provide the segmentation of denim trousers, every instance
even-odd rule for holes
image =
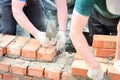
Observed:
[[[117,35],[117,25],[119,21],[120,17],[116,18],[114,18],[110,19],[103,16],[95,9],[93,8],[90,16],[88,20],[89,35],[89,40],[88,41],[89,45],[92,45],[93,40],[93,36],[96,34],[107,35]]]
[[[45,21],[44,17],[44,13],[43,8],[39,0],[27,0],[27,6],[24,7],[23,10],[25,14],[33,25],[39,30],[41,31],[45,31],[46,30],[45,28],[44,19]],[[10,7],[12,7],[11,2],[11,0],[4,0],[2,4],[2,13],[1,20],[0,33],[4,34],[15,35],[16,35],[16,31],[17,23],[13,16],[12,12],[12,8]],[[31,37],[33,37],[32,34]]]

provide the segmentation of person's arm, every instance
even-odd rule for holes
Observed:
[[[80,14],[75,10],[73,12],[71,24],[70,37],[73,44],[78,54],[79,53],[80,55],[87,64],[89,68],[87,75],[92,79],[97,80],[102,80],[103,76],[103,71],[101,69],[100,65],[96,59],[95,58],[91,51],[89,46],[83,33],[83,29],[88,20],[88,17],[84,16]]]
[[[35,35],[38,31],[35,27],[29,20],[23,11],[23,7],[25,6],[26,2],[24,1],[16,0],[12,0],[12,9],[13,15],[16,20],[23,28],[34,36],[35,36]]]
[[[59,26],[59,30],[57,36],[56,35],[57,39],[57,50],[60,50],[64,48],[66,41],[65,33],[66,29],[67,15],[68,14],[67,10],[68,12],[67,7],[67,1],[65,0],[55,0],[57,9],[57,17]]]
[[[117,26],[117,32],[116,45],[116,53],[115,60],[120,60],[120,20]]]
[[[20,26],[24,28],[24,29],[30,33],[37,39],[41,42],[42,46],[45,47],[49,46],[48,41],[49,41],[46,37],[46,33],[44,32],[39,31],[30,21],[27,17],[23,11],[24,6],[26,5],[26,1],[24,0],[12,0],[12,9],[13,15],[16,20]]]
[[[81,57],[85,60],[89,67],[93,69],[99,68],[100,66],[98,63],[95,59],[92,53],[91,52],[91,51],[87,42],[83,34],[83,29],[86,24],[88,20],[88,17],[84,16],[80,14],[75,10],[74,11],[72,17],[71,25],[70,36],[71,39],[75,48],[76,48],[77,52],[80,53]]]
[[[57,14],[59,27],[59,31],[64,31],[65,33],[66,29],[66,25],[68,13],[67,6],[67,0],[55,0],[57,9]]]

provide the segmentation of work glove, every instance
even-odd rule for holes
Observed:
[[[116,60],[113,65],[116,70],[120,72],[120,60]]]
[[[64,48],[66,41],[65,32],[61,31],[60,30],[56,36],[57,41],[56,39],[57,43],[56,46],[57,50],[60,50]]]
[[[93,80],[102,80],[103,79],[104,71],[103,73],[102,69],[92,70],[94,69],[89,69],[87,73],[88,77],[92,79]]]
[[[49,40],[50,39],[46,38],[46,33],[44,32],[39,31],[35,34],[35,38],[39,40],[41,43],[43,48],[44,47],[48,47],[49,45]]]

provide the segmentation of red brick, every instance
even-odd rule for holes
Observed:
[[[27,68],[29,64],[29,61],[22,60],[20,59],[16,59],[11,66],[12,72],[12,73],[17,74],[23,75],[27,75]]]
[[[87,76],[88,67],[86,63],[82,60],[74,60],[73,65],[72,63],[71,69],[72,73],[70,74],[81,76]]]
[[[6,46],[7,48],[7,44],[8,46],[16,37],[17,36],[9,35],[0,35],[1,39],[2,38],[0,42],[0,47],[3,48],[3,53],[7,53]]]
[[[7,54],[11,55],[20,56],[21,56],[21,51],[22,47],[26,44],[29,39],[30,38],[24,37],[18,37],[18,38],[11,42],[7,47]]]
[[[115,51],[117,50],[113,49],[103,49],[97,48],[95,54],[95,56],[100,57],[106,58],[109,57],[113,57],[114,59],[115,55]]]
[[[14,80],[14,75],[12,74],[7,73],[3,74],[3,80]]]
[[[56,51],[55,46],[51,46],[49,47],[42,47],[38,50],[37,55],[37,59],[49,61],[52,61],[54,58],[56,54]]]
[[[117,71],[113,66],[114,65],[109,65],[108,70],[108,75],[110,76],[111,80],[120,80],[120,72]]]
[[[28,75],[38,77],[42,77],[43,75],[43,68],[37,67],[39,68],[35,67],[37,68],[33,67],[29,67],[28,70]]]
[[[7,72],[11,71],[10,70],[10,65],[13,60],[14,59],[7,58],[3,58],[0,62],[0,71]]]
[[[82,60],[74,60],[73,65],[72,63],[71,69],[72,73],[71,74],[78,76],[87,76],[88,67],[86,63]],[[103,71],[106,73],[107,69],[106,65],[107,66],[108,65],[101,63],[100,64],[101,66]]]
[[[45,63],[37,62],[31,62],[28,68],[28,74],[29,76],[40,77],[38,78],[43,77],[43,72],[45,68],[44,65],[45,67]]]
[[[86,76],[75,76],[70,73],[64,72],[62,74],[62,80],[91,80]]]
[[[0,48],[0,57],[4,56],[3,55],[3,48]]]
[[[59,64],[53,64],[55,63],[51,64],[47,64],[49,65],[45,68],[44,74],[44,77],[48,79],[55,80],[60,80],[61,72],[63,68],[63,65]]]
[[[36,58],[37,56],[37,50],[38,50],[40,46],[40,42],[36,39],[31,38],[29,42],[22,48],[22,55],[23,57],[32,58]]]
[[[33,80],[32,77],[25,76],[17,75],[6,73],[4,74],[3,75],[3,80]]]
[[[108,49],[106,48],[111,49],[115,48],[116,42],[116,36],[104,35],[94,35],[93,39],[93,43],[92,46],[96,48],[103,48]]]

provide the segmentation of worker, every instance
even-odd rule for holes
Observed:
[[[88,77],[89,77],[94,80],[102,80],[103,78],[104,71],[102,69],[100,65],[92,53],[90,49],[86,39],[83,34],[83,29],[84,27],[87,23],[90,15],[92,15],[91,12],[93,8],[100,14],[106,18],[111,18],[111,19],[120,17],[120,10],[119,6],[120,4],[119,0],[113,0],[115,1],[111,0],[76,0],[74,9],[72,17],[71,26],[70,34],[69,34],[73,44],[76,50],[85,61],[89,68],[88,72],[87,73]],[[117,23],[116,21],[117,27],[117,37],[116,54],[114,64],[115,69],[117,69],[120,73],[120,22],[119,20],[117,21],[116,19]],[[99,21],[101,21],[99,17],[100,16],[93,16],[98,18],[97,19],[93,20],[94,22],[99,23]],[[107,24],[106,22],[105,24]],[[111,25],[110,27],[112,27]]]

